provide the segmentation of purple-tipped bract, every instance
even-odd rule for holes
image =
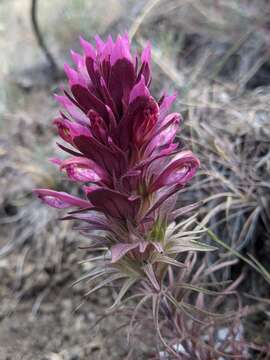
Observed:
[[[35,190],[39,197],[51,206],[58,208],[78,207],[78,212],[73,213],[67,217],[79,219],[89,224],[83,229],[88,229],[88,234],[99,229],[105,232],[104,242],[111,252],[112,262],[116,262],[126,256],[144,261],[151,252],[162,253],[164,245],[163,241],[164,229],[172,219],[172,211],[175,206],[176,198],[175,194],[193,177],[200,162],[190,151],[182,151],[174,140],[181,120],[179,113],[168,113],[175,97],[164,95],[158,102],[152,97],[149,88],[151,81],[151,52],[149,44],[144,48],[140,57],[132,56],[128,36],[118,36],[115,43],[110,36],[105,43],[96,36],[96,48],[81,37],[80,41],[84,54],[71,53],[75,69],[66,64],[65,69],[71,90],[56,98],[63,110],[54,122],[62,139],[68,144],[59,146],[72,157],[63,161],[53,159],[59,167],[73,181],[80,182],[85,194],[85,199],[80,199],[66,193],[43,189]]]

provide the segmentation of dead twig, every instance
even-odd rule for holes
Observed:
[[[37,14],[38,10],[38,0],[32,0],[31,7],[31,21],[33,29],[34,34],[37,40],[38,44],[42,51],[45,57],[54,76],[57,76],[59,72],[57,64],[53,56],[46,45],[45,41],[39,26]]]

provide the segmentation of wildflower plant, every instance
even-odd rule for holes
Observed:
[[[176,208],[177,196],[195,174],[200,162],[191,151],[183,149],[175,139],[182,120],[180,114],[169,112],[176,96],[164,93],[158,101],[150,94],[151,74],[151,49],[148,43],[140,55],[132,55],[128,35],[117,37],[115,43],[110,36],[105,43],[97,35],[95,47],[81,37],[80,41],[83,55],[71,51],[75,69],[66,64],[65,69],[69,84],[69,90],[55,96],[62,109],[59,116],[54,121],[60,137],[67,144],[59,143],[59,147],[70,156],[65,160],[57,159],[52,160],[71,181],[79,183],[84,194],[81,198],[70,194],[49,189],[35,189],[37,196],[50,206],[61,209],[74,208],[63,219],[76,219],[84,224],[79,228],[89,239],[88,250],[94,253],[91,260],[97,264],[84,278],[97,284],[90,289],[87,295],[101,287],[116,284],[120,289],[111,310],[119,305],[129,291],[130,297],[142,299],[136,305],[135,314],[146,301],[151,299],[154,322],[163,344],[167,346],[160,333],[158,322],[159,308],[170,318],[171,306],[179,307],[177,299],[169,292],[175,269],[187,272],[186,256],[197,251],[208,251],[214,249],[198,241],[200,230],[194,231],[195,216],[186,216],[197,204]],[[184,311],[189,307],[182,301],[181,306]],[[169,346],[171,353],[176,354]]]

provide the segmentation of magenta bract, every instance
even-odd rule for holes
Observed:
[[[84,184],[85,199],[81,199],[65,193],[42,189],[35,190],[39,197],[49,205],[58,208],[66,208],[74,206],[78,208],[78,214],[73,212],[68,218],[80,219],[88,223],[90,232],[97,229],[104,229],[109,236],[109,247],[112,251],[113,262],[120,260],[124,256],[139,256],[150,248],[154,251],[162,251],[162,246],[158,243],[158,239],[149,239],[158,221],[165,224],[168,219],[168,212],[173,210],[176,199],[175,195],[194,175],[200,161],[189,151],[181,151],[175,139],[181,118],[177,113],[168,114],[175,97],[164,95],[158,102],[152,97],[149,88],[151,81],[151,51],[149,43],[143,50],[140,59],[137,55],[132,56],[128,35],[118,36],[115,43],[110,36],[105,43],[96,36],[96,48],[81,37],[80,41],[83,51],[82,55],[74,52],[71,53],[75,68],[65,65],[70,91],[60,96],[56,94],[56,99],[63,108],[58,118],[54,122],[62,139],[68,144],[59,146],[73,156],[63,161],[53,160],[70,179]]]

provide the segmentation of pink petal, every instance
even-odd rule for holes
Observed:
[[[170,146],[174,140],[176,134],[179,127],[180,119],[181,119],[179,114],[177,113],[173,113],[167,116],[166,116],[162,123],[163,124],[159,124],[159,128],[157,128],[156,132],[152,135],[152,139],[147,148],[148,151],[150,152],[154,151],[155,148],[158,149],[164,146]]]
[[[50,158],[48,159],[52,164],[60,166],[62,164],[63,160],[60,159],[55,157]]]
[[[114,263],[120,260],[125,254],[131,250],[136,248],[138,245],[139,244],[118,243],[120,244],[113,245],[110,250],[111,250],[111,262]]]
[[[78,53],[72,50],[71,51],[71,55],[72,59],[75,64],[77,68],[77,70],[81,77],[88,85],[91,84],[91,81],[88,74],[85,61],[85,57],[84,57]]]
[[[162,101],[160,105],[160,121],[164,120],[163,119],[167,114],[169,110],[174,102],[176,98],[176,94],[167,96],[169,95],[164,94],[163,100]]]
[[[69,64],[64,64],[64,69],[66,74],[69,81],[70,88],[71,87],[75,85],[80,85],[84,87],[88,86],[87,85],[86,80],[83,76],[68,65]]]
[[[140,147],[146,143],[146,141],[150,139],[153,132],[157,123],[158,118],[159,114],[159,109],[157,104],[154,99],[150,97],[147,102],[141,114],[137,114],[137,116],[134,120],[133,125],[133,141],[136,146]]]
[[[87,124],[88,126],[90,122],[89,119],[85,113],[69,99],[65,96],[63,96],[55,94],[55,98],[60,105],[64,107],[73,119],[82,124]]]
[[[78,68],[83,62],[83,57],[78,53],[72,50],[70,50],[71,56],[73,61]]]
[[[150,97],[150,93],[148,89],[145,85],[145,81],[144,76],[141,76],[141,78],[139,82],[135,85],[130,93],[129,102],[130,103],[134,101],[137,97]]]
[[[104,60],[109,58],[112,52],[115,45],[113,41],[111,36],[109,35],[107,40],[104,45],[100,60],[103,61],[104,61]]]
[[[97,35],[93,38],[95,38],[97,51],[99,55],[101,55],[103,51],[105,44],[101,38]]]
[[[195,156],[192,152],[188,151],[183,151],[176,155],[176,156],[169,164],[165,170],[161,173],[150,187],[150,191],[156,191],[164,186],[177,185],[184,185],[194,176],[197,169],[200,164],[199,160]]]
[[[151,44],[149,41],[144,49],[143,49],[141,57],[141,62],[143,63],[147,63],[150,67],[151,57]]]
[[[77,206],[81,208],[87,208],[91,206],[89,202],[69,194],[65,192],[58,192],[53,190],[45,189],[36,189],[32,192],[36,193],[39,198],[44,202],[50,206],[57,208],[63,209],[68,208],[73,206]]]
[[[54,123],[58,128],[59,135],[67,142],[71,144],[73,144],[73,140],[75,137],[82,136],[82,135],[90,138],[91,134],[90,130],[86,127],[82,125],[62,118],[54,119]]]
[[[98,182],[102,179],[93,171],[85,167],[76,165],[68,165],[70,166],[66,166],[66,170],[68,177],[75,181],[86,182]]]
[[[86,56],[92,58],[92,59],[96,59],[96,51],[94,47],[82,37],[80,36],[79,38],[81,46],[83,49]]]
[[[101,188],[101,186],[94,184],[95,185],[87,186],[83,186],[82,188],[86,195],[87,196],[91,193]]]
[[[93,211],[89,211],[92,209],[88,209],[86,213],[72,213],[60,219],[63,220],[67,220],[74,219],[83,221],[90,225],[91,226],[87,225],[84,226],[84,230],[91,230],[93,225],[95,230],[101,230],[110,231],[110,224],[108,220],[101,214],[97,213]],[[92,241],[92,236],[91,239]]]
[[[118,60],[125,59],[132,63],[132,57],[130,51],[130,47],[128,42],[126,38],[119,36],[118,36],[111,54],[110,61],[111,66],[113,66]]]
[[[144,49],[141,56],[141,60],[142,64],[138,77],[142,76],[140,75],[144,76],[145,80],[147,86],[149,86],[151,81],[151,46],[149,41],[147,45]]]
[[[82,157],[73,157],[62,162],[61,166],[60,168],[65,170],[70,178],[76,181],[89,182],[97,182],[101,181],[106,180],[107,176],[103,169],[96,164],[96,163],[89,159]]]

